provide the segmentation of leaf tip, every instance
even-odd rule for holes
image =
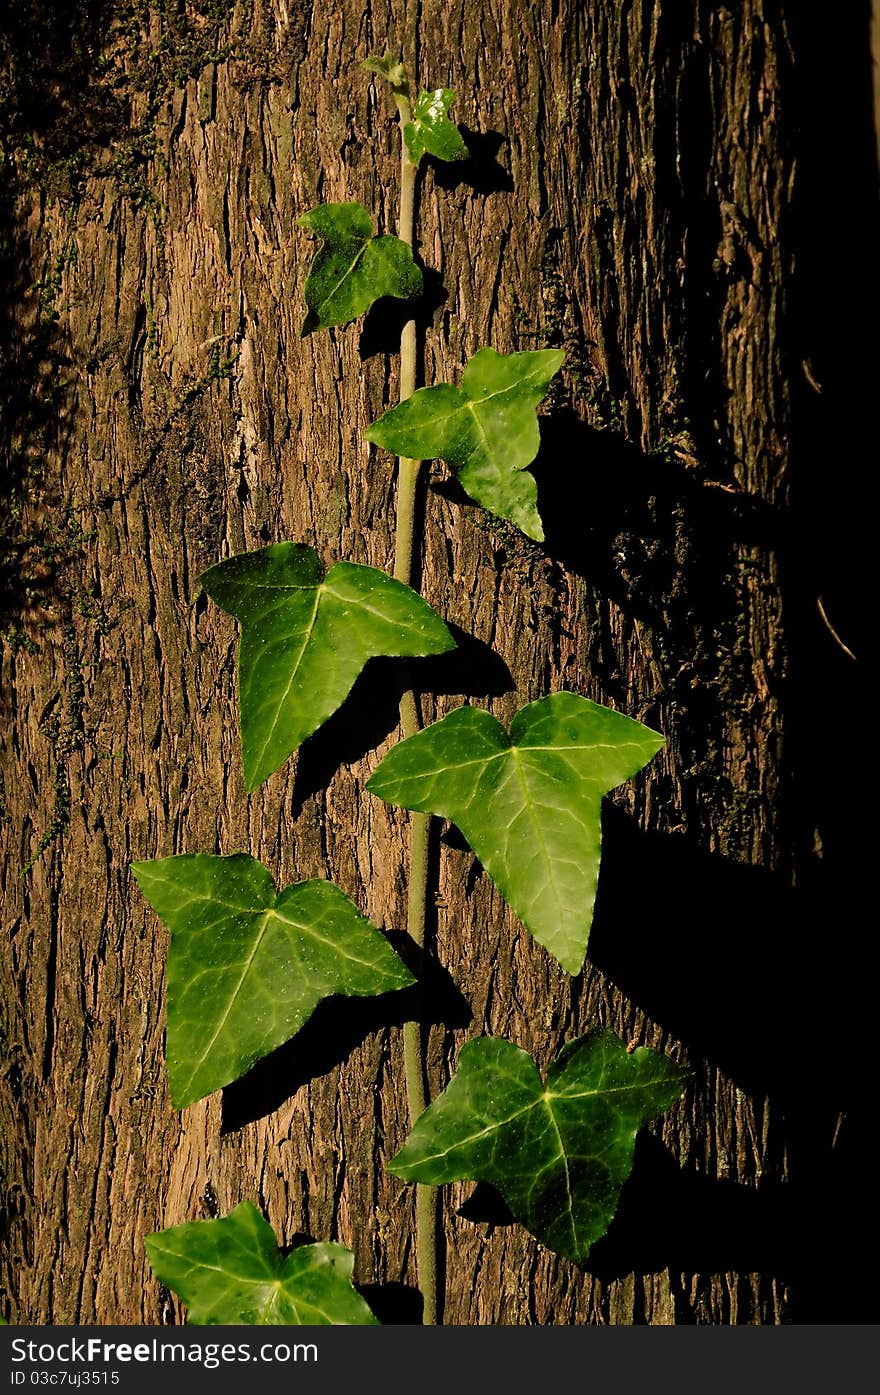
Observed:
[[[255,792],[274,771],[264,771],[258,767],[253,768],[245,766],[243,771],[244,777],[244,787],[247,794],[251,794]]]
[[[404,1181],[410,1180],[406,1175],[407,1169],[405,1161],[403,1161],[406,1150],[406,1143],[387,1163],[386,1161],[384,1170],[390,1175]]]
[[[565,972],[572,977],[576,977],[582,973],[586,962],[586,948],[582,949],[578,948],[574,953],[561,954],[553,957],[558,957],[558,961]]]
[[[180,1113],[197,1099],[199,1096],[191,1097],[185,1094],[181,1095],[176,1094],[174,1090],[169,1087],[169,1095],[171,1106],[176,1112]]]

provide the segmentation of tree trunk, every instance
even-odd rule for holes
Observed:
[[[294,220],[314,203],[358,199],[393,231],[398,154],[388,98],[358,61],[401,45],[424,84],[453,86],[473,158],[464,168],[427,169],[420,183],[418,246],[430,277],[423,331],[424,382],[455,381],[474,350],[564,346],[567,363],[545,419],[539,477],[548,544],[539,547],[469,503],[433,464],[424,498],[423,594],[461,633],[460,655],[424,667],[424,720],[473,700],[506,721],[528,700],[569,687],[662,730],[668,743],[650,769],[608,801],[600,898],[586,973],[571,980],[521,928],[455,833],[435,824],[436,903],[429,968],[431,1092],[446,1084],[462,1041],[481,1032],[507,1036],[546,1065],[563,1042],[599,1023],[689,1061],[695,1074],[684,1100],[643,1136],[615,1225],[582,1267],[554,1256],[505,1216],[491,1192],[462,1183],[442,1193],[447,1324],[736,1323],[860,1320],[860,1269],[839,1235],[862,1220],[868,1164],[859,1164],[860,1032],[865,1031],[857,940],[844,931],[820,954],[825,913],[858,866],[844,779],[853,774],[815,715],[854,700],[855,566],[847,561],[852,455],[839,411],[869,380],[848,344],[876,296],[866,185],[873,160],[868,2],[839,9],[832,34],[800,4],[755,0],[729,7],[700,0],[453,0],[404,8],[378,0],[259,0],[225,5],[82,5],[65,30],[50,7],[24,6],[6,53],[24,104],[7,122],[7,359],[3,391],[9,418],[5,529],[3,989],[4,1304],[13,1322],[177,1322],[181,1312],[147,1267],[143,1235],[254,1199],[285,1244],[300,1232],[352,1246],[358,1278],[387,1322],[414,1321],[413,1191],[382,1170],[407,1133],[400,1025],[383,1005],[327,1004],[298,1038],[236,1085],[177,1114],[168,1103],[163,1052],[165,931],[132,884],[129,861],[181,852],[250,850],[279,881],[329,875],[381,927],[403,924],[405,816],[364,792],[365,779],[397,732],[398,668],[375,663],[339,716],[254,796],[244,794],[237,734],[234,623],[200,593],[197,576],[220,557],[290,537],[314,545],[327,565],[340,558],[389,568],[394,517],[393,465],[364,442],[365,429],[395,397],[397,316],[382,306],[362,326],[299,338],[310,243]],[[847,211],[846,250],[831,252],[841,208]]]

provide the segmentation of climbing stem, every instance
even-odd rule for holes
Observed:
[[[438,1318],[437,1251],[437,1188],[419,1183],[416,1189],[416,1261],[419,1287],[423,1298],[423,1324],[436,1325]],[[428,871],[429,814],[413,813],[410,817],[407,911],[407,934],[420,951],[424,949]],[[395,539],[394,578],[408,585],[412,584],[416,501],[421,461],[399,457]],[[405,1022],[403,1032],[405,1078],[410,1127],[425,1110],[427,1098],[421,1021]],[[412,248],[414,236],[416,166],[411,163],[403,136],[403,127],[410,119],[409,97],[397,88],[394,93],[400,118],[401,154],[399,237]],[[417,361],[416,319],[408,318],[401,331],[399,400],[407,399],[416,389]],[[406,691],[400,699],[400,721],[404,739],[414,735],[420,728],[419,712],[413,690]]]
[[[394,577],[408,586],[412,581],[416,497],[421,461],[400,457],[398,464],[397,510],[395,542]],[[409,159],[405,143],[401,137],[400,209],[398,235],[409,247],[413,247],[416,169]],[[401,331],[399,396],[401,401],[411,396],[416,389],[417,357],[416,319],[408,318]],[[410,118],[409,97],[395,91],[395,98],[400,116],[401,131]],[[415,721],[415,704],[413,699],[411,704]],[[412,693],[404,696],[412,700]]]

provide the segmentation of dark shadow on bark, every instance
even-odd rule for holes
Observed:
[[[655,108],[656,124],[653,135],[657,176],[657,196],[674,226],[686,231],[684,264],[668,271],[680,278],[680,292],[670,296],[671,332],[679,346],[677,403],[669,405],[670,429],[685,425],[696,458],[707,464],[719,483],[733,483],[734,449],[726,429],[719,431],[732,390],[725,377],[722,337],[729,281],[747,273],[747,268],[721,262],[718,251],[725,235],[725,208],[733,208],[736,190],[717,186],[713,143],[719,96],[711,43],[700,42],[699,29],[712,27],[707,12],[722,10],[721,5],[701,5],[696,14],[685,7],[666,6],[658,17],[658,51],[684,55],[682,69]]]
[[[482,640],[466,632],[452,622],[446,622],[456,644],[455,649],[441,655],[428,657],[413,664],[410,676],[415,693],[457,696],[466,699],[495,697],[514,690],[515,685],[507,663]]]
[[[470,511],[477,514],[486,512],[465,491],[450,467],[439,461],[434,467],[428,486],[430,492],[447,501],[466,514]]]
[[[839,1111],[859,1110],[864,1101],[869,1065],[865,1052],[873,978],[866,975],[865,900],[855,899],[852,886],[842,886],[833,874],[804,888],[792,888],[783,876],[702,853],[684,836],[641,833],[621,811],[605,806],[604,855],[589,958],[651,1016],[698,1055],[717,1063],[747,1093],[770,1095],[786,1117],[801,1107],[827,1119],[829,1138]]]
[[[425,165],[431,169],[435,183],[443,190],[450,191],[465,187],[471,189],[475,195],[486,196],[501,192],[512,192],[514,187],[512,176],[500,161],[501,152],[508,143],[507,137],[496,131],[477,132],[465,125],[459,125],[459,129],[468,151],[468,159],[459,161],[444,162],[431,157],[426,158]]]
[[[781,515],[756,496],[748,495],[710,477],[706,468],[671,444],[665,452],[649,456],[612,430],[596,430],[565,406],[541,420],[541,450],[531,469],[538,483],[540,511],[546,535],[545,549],[564,566],[583,575],[602,593],[646,620],[658,618],[671,595],[693,605],[692,589],[702,596],[706,580],[700,573],[717,572],[720,553],[729,567],[728,553],[734,542],[776,546],[782,538]],[[718,595],[718,581],[703,604],[729,602],[726,594]],[[684,554],[690,536],[699,538],[700,548]],[[699,571],[694,577],[684,569],[688,562]]]
[[[397,1282],[383,1284],[357,1285],[358,1290],[383,1326],[392,1325],[422,1325],[423,1300],[421,1294],[416,1288]]]
[[[860,1320],[870,1283],[861,1291],[852,1276],[868,1267],[870,1250],[858,1242],[877,1206],[867,1166],[872,1130],[868,1103],[873,1097],[873,1049],[868,1036],[875,977],[865,973],[865,932],[851,892],[831,873],[826,884],[793,890],[782,876],[701,853],[683,836],[641,834],[621,812],[608,806],[604,818],[605,850],[590,951],[590,960],[652,1018],[685,1043],[692,1058],[702,1057],[720,1067],[741,1089],[759,1099],[766,1094],[788,1155],[791,1184],[763,1195],[752,1226],[754,1257],[748,1264],[732,1243],[738,1233],[737,1212],[731,1213],[729,1254],[720,1242],[715,1270],[763,1269],[767,1266],[757,1238],[766,1233],[789,1259],[774,1271],[793,1285],[796,1321]],[[838,1301],[825,1283],[814,1289],[812,1279],[845,1263],[850,1274],[846,1296]],[[679,1261],[672,1255],[662,1261],[675,1270]],[[815,1316],[819,1292],[825,1316]]]
[[[744,545],[782,549],[788,544],[788,524],[780,511],[713,478],[694,459],[684,460],[672,445],[664,454],[647,455],[614,431],[593,429],[569,407],[561,407],[541,421],[541,451],[533,466],[546,538],[544,549],[560,565],[583,576],[592,590],[588,604],[595,613],[609,600],[642,629],[669,684],[668,691],[646,694],[642,720],[651,721],[650,709],[660,697],[680,699],[688,710],[689,731],[700,731],[698,707],[720,718],[724,701],[719,696],[719,646],[736,653],[739,604],[736,550]],[[591,655],[591,670],[610,700],[625,707],[630,699],[615,656],[599,650]],[[452,475],[430,483],[432,491],[465,510],[478,508]],[[741,655],[745,678],[750,657]]]
[[[447,653],[410,661],[386,659],[370,660],[343,705],[299,750],[292,810],[297,817],[309,799],[326,787],[340,766],[355,763],[386,740],[398,727],[400,696],[409,688],[420,694],[453,694],[468,698],[494,696],[511,690],[514,684],[506,663],[482,641],[453,625],[448,625],[457,647]]]
[[[457,1210],[457,1215],[476,1224],[482,1224],[492,1227],[516,1224],[516,1219],[501,1194],[490,1184],[481,1181],[476,1183],[473,1191]]]
[[[454,824],[446,823],[440,836],[440,841],[443,845],[460,852],[472,852],[470,845],[461,830]],[[479,870],[479,860],[475,858],[475,862]]]
[[[783,1185],[759,1182],[754,1188],[682,1171],[659,1141],[646,1132],[638,1137],[633,1172],[623,1189],[617,1214],[605,1236],[594,1247],[584,1269],[602,1279],[620,1278],[631,1272],[648,1274],[668,1267],[671,1273],[709,1275],[733,1271],[777,1278],[791,1288],[790,1322],[799,1323],[862,1323],[876,1320],[870,1282],[871,1264],[865,1229],[871,1217],[864,1207],[866,1175],[852,1193],[857,1173],[846,1146],[804,1158],[796,1126],[791,1134],[793,1182]],[[676,1322],[685,1324],[699,1320],[682,1292],[676,1299]]]
[[[748,580],[742,553],[745,546],[782,554],[790,545],[790,525],[782,513],[757,497],[723,486],[673,442],[662,454],[648,455],[613,431],[596,431],[565,406],[542,421],[542,449],[534,468],[549,554],[563,566],[582,575],[587,583],[586,608],[597,619],[588,668],[605,701],[674,737],[683,793],[678,813],[683,825],[702,837],[712,820],[729,829],[733,802],[745,798],[719,769],[718,752],[724,744],[731,714],[754,693],[753,657],[743,642],[741,616],[743,589]],[[620,670],[615,643],[605,641],[609,601],[636,632],[639,645],[657,676],[655,688],[641,691],[638,711],[633,711],[628,677]],[[747,845],[749,809],[733,805]]]
[[[823,915],[777,876],[760,869],[701,852],[687,836],[642,833],[625,814],[606,803],[603,814],[603,861],[589,952],[591,961],[655,1020],[686,1045],[692,1054],[715,1061],[746,1092],[786,1095],[803,1070],[803,1041],[818,1010],[830,970],[820,953]]]
[[[33,644],[35,630],[44,623],[56,588],[59,568],[72,545],[58,521],[53,522],[47,514],[54,501],[52,484],[47,476],[46,456],[56,449],[71,418],[70,385],[66,377],[70,366],[57,341],[54,300],[59,284],[60,269],[46,266],[34,281],[26,240],[18,228],[9,189],[0,194],[0,629],[7,644]]]
[[[275,1111],[302,1086],[338,1067],[364,1039],[389,1027],[401,1027],[404,1022],[415,1020],[459,1029],[467,1026],[471,1019],[470,1009],[447,971],[432,955],[420,953],[403,932],[392,932],[388,935],[396,951],[421,981],[404,990],[368,998],[328,998],[321,1003],[297,1035],[255,1065],[246,1075],[224,1089],[222,1100],[222,1134],[230,1134]]]
[[[359,356],[363,362],[378,354],[393,356],[399,355],[401,335],[404,324],[414,317],[420,338],[431,328],[436,312],[448,301],[448,293],[444,287],[439,272],[423,266],[423,293],[416,302],[409,302],[386,297],[376,301],[365,316],[359,338]]]
[[[869,37],[871,4],[857,0],[830,29],[810,6],[797,7],[790,22],[797,59],[791,81],[799,115],[798,174],[786,235],[794,248],[789,339],[793,401],[791,513],[794,544],[783,557],[790,669],[787,709],[787,762],[793,773],[779,814],[790,826],[807,931],[801,953],[816,1013],[799,1038],[804,1057],[792,1169],[802,1169],[817,1216],[827,1215],[804,1262],[796,1320],[877,1321],[868,1309],[880,1223],[875,1177],[876,1084],[873,1066],[878,962],[876,935],[868,929],[865,908],[873,905],[875,793],[862,768],[866,750],[859,726],[874,709],[874,692],[867,673],[876,641],[873,516],[865,506],[865,463],[877,453],[872,416],[878,365],[876,331],[880,315],[880,209]],[[825,1100],[844,1111],[843,1122],[834,1123]],[[820,602],[839,639],[821,619]],[[855,662],[842,650],[840,639],[857,655]]]
[[[869,1282],[864,1290],[854,1288],[860,1271],[852,1272],[851,1238],[841,1243],[840,1226],[859,1223],[859,1209],[835,1188],[845,1186],[850,1167],[831,1163],[824,1179],[832,1191],[823,1201],[817,1178],[805,1177],[801,1184],[762,1184],[752,1187],[682,1171],[665,1147],[646,1130],[637,1137],[633,1170],[622,1190],[618,1209],[608,1231],[593,1247],[588,1259],[579,1267],[604,1282],[669,1270],[673,1284],[679,1274],[709,1277],[722,1271],[755,1274],[790,1285],[793,1291],[792,1320],[799,1323],[869,1322],[875,1318]],[[501,1195],[490,1185],[481,1182],[457,1213],[471,1222],[493,1228],[516,1223]],[[677,1325],[701,1321],[683,1290],[675,1295]],[[828,1275],[842,1274],[847,1271],[846,1286],[828,1285]]]
[[[606,1234],[594,1244],[590,1256],[580,1267],[606,1282],[634,1274],[644,1275],[664,1271],[703,1274],[734,1271],[762,1274],[788,1280],[796,1270],[799,1248],[810,1244],[808,1217],[802,1217],[806,1231],[795,1214],[792,1187],[776,1186],[757,1189],[683,1172],[663,1145],[644,1129],[637,1139],[632,1173],[623,1188],[616,1214]],[[480,1182],[457,1213],[468,1221],[493,1227],[517,1223],[501,1195],[490,1185]]]
[[[880,268],[875,251],[880,240],[877,145],[871,116],[870,3],[858,0],[829,32],[808,6],[797,11],[793,30],[802,61],[795,78],[803,129],[800,174],[790,215],[799,258],[792,287],[791,344],[794,428],[792,443],[792,513],[795,544],[785,559],[792,661],[788,698],[789,758],[794,768],[810,772],[808,781],[790,790],[790,812],[798,831],[799,872],[807,895],[833,878],[841,892],[834,919],[835,943],[842,917],[845,934],[861,947],[863,975],[876,960],[874,938],[858,932],[872,857],[873,788],[858,772],[863,754],[854,724],[875,707],[868,672],[876,647],[875,517],[866,504],[866,484],[877,449],[873,412],[878,367],[877,326],[880,321]],[[821,104],[814,101],[818,81],[826,83]]]
[[[6,150],[26,150],[30,159],[55,172],[60,182],[74,173],[77,154],[86,144],[104,144],[118,126],[127,109],[109,82],[96,81],[99,52],[114,6],[106,0],[84,0],[60,6],[43,0],[24,0],[20,3],[0,2],[0,63],[6,73],[1,107]],[[61,185],[49,192],[65,192]]]
[[[58,308],[65,254],[35,266],[32,240],[19,225],[16,203],[20,185],[38,183],[46,197],[70,198],[84,170],[85,150],[105,143],[124,120],[123,106],[110,81],[95,81],[95,61],[111,7],[106,1],[58,6],[32,0],[13,4],[0,3],[0,145],[4,173],[0,193],[0,629],[7,644],[32,645],[36,633],[48,622],[61,568],[77,550],[76,522],[60,515],[55,490],[46,473],[46,458],[60,450],[71,420],[73,387],[70,363],[57,336]]]
[[[637,1138],[633,1170],[622,1191],[617,1213],[605,1236],[595,1244],[583,1268],[606,1281],[634,1273],[648,1274],[668,1267],[672,1273],[711,1274],[721,1272],[759,1273],[789,1282],[797,1275],[801,1254],[812,1242],[809,1216],[799,1214],[795,1188],[785,1185],[750,1187],[682,1171],[661,1142],[643,1130]]]

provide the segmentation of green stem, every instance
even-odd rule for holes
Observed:
[[[436,1325],[438,1318],[437,1254],[437,1188],[423,1184],[416,1184],[416,1264],[419,1288],[423,1298],[423,1324]],[[430,814],[412,813],[410,827],[407,909],[407,933],[419,950],[424,950],[428,872],[428,849]],[[395,540],[394,577],[408,586],[412,583],[416,499],[421,461],[399,457]],[[426,1108],[427,1100],[421,1021],[405,1022],[403,1032],[405,1078],[410,1128]],[[401,126],[401,166],[399,238],[413,247],[416,168],[410,161],[402,133],[404,124],[411,119],[409,99],[402,91],[394,90]],[[401,332],[399,400],[407,399],[416,390],[417,356],[416,325],[414,318],[406,321]],[[400,722],[405,740],[421,728],[414,691],[408,690],[400,698]]]

